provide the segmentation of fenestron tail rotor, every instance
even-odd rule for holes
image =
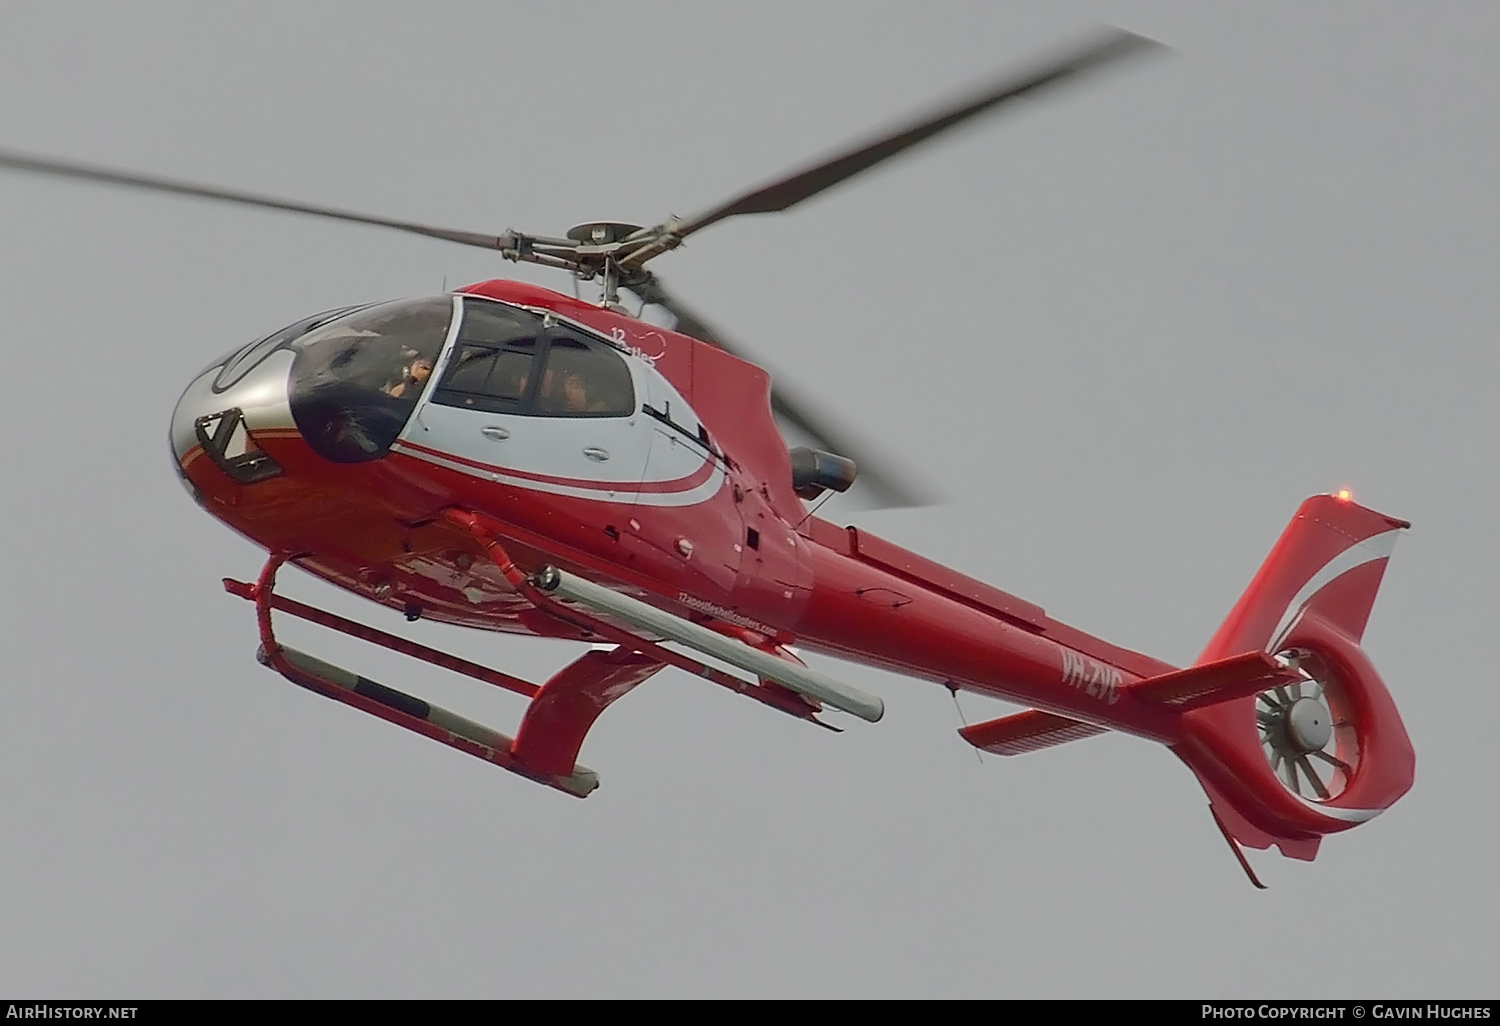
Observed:
[[[1255,708],[1262,749],[1273,772],[1288,791],[1308,801],[1323,802],[1338,796],[1348,785],[1358,763],[1359,741],[1357,727],[1336,680],[1320,663],[1292,653],[1290,659],[1303,673],[1306,679],[1260,693],[1256,698]]]

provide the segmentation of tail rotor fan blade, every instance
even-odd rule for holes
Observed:
[[[1304,680],[1258,694],[1255,712],[1262,749],[1272,772],[1293,795],[1310,801],[1325,802],[1335,797],[1347,787],[1355,768],[1342,754],[1357,751],[1357,741],[1350,737],[1340,740],[1339,730],[1352,732],[1352,725],[1334,717],[1332,711],[1337,701],[1337,687],[1320,677],[1310,676]],[[1324,738],[1309,728],[1309,711],[1313,725],[1320,719],[1333,727]],[[1297,725],[1298,709],[1302,710],[1302,726]],[[1309,702],[1321,708],[1309,710]],[[1330,687],[1335,698],[1330,699]]]
[[[1313,765],[1305,754],[1298,759],[1298,765],[1318,798],[1325,801],[1330,797],[1330,793],[1314,769]]]

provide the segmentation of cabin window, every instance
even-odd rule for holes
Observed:
[[[635,411],[633,389],[628,366],[620,355],[602,344],[583,340],[566,334],[554,333],[549,343],[535,404],[535,413],[545,416],[613,417],[631,416]]]
[[[545,327],[537,315],[500,304],[468,299],[455,348],[431,401],[439,404],[490,412],[552,417],[625,417],[635,413],[635,398],[629,369],[623,357],[606,344],[570,330]]]

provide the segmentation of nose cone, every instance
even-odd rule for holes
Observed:
[[[237,485],[249,484],[282,472],[259,443],[275,438],[298,438],[318,456],[334,463],[359,463],[384,457],[404,427],[428,381],[459,310],[459,297],[445,295],[393,301],[372,306],[343,308],[306,318],[244,349],[200,374],[184,391],[174,412],[170,432],[172,453],[181,473],[192,482],[191,465],[205,455]]]
[[[244,459],[258,450],[253,434],[295,430],[288,400],[288,383],[293,353],[279,349],[255,363],[237,356],[200,374],[186,387],[173,413],[169,435],[174,462],[186,481],[189,467],[205,454],[227,471],[256,462]],[[231,473],[232,478],[238,480],[245,475]]]

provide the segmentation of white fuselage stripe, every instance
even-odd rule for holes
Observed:
[[[723,469],[715,465],[706,480],[697,486],[678,492],[654,492],[634,491],[623,487],[618,492],[539,481],[506,474],[502,469],[483,470],[455,460],[402,445],[398,442],[392,449],[401,454],[480,479],[520,489],[573,498],[629,504],[669,507],[693,505],[707,500],[717,493],[726,478]]]
[[[1300,795],[1292,795],[1304,806],[1328,818],[1347,823],[1360,823],[1365,822],[1379,815],[1384,809],[1357,809],[1336,807],[1312,801]]]

